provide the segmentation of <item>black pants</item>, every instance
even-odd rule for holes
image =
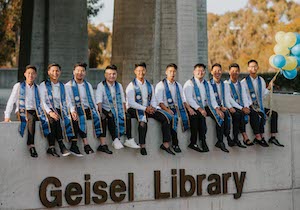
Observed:
[[[206,119],[199,111],[194,109],[194,110],[196,113],[196,115],[190,115],[188,112],[189,116],[190,124],[191,135],[190,140],[191,144],[196,144],[197,142],[197,137],[199,132],[199,139],[200,141],[204,141],[206,138],[207,127],[206,124]]]
[[[234,108],[236,112],[235,113],[231,113],[232,118],[233,134],[234,140],[238,140],[238,134],[241,133],[245,132],[245,128],[246,124],[244,118],[245,118],[245,114],[242,110],[235,108]]]
[[[255,111],[253,108],[250,108],[250,124],[252,128],[254,134],[263,134],[264,132],[264,128],[266,121],[266,120],[263,113]],[[271,133],[277,133],[278,131],[278,114],[276,111],[272,111],[271,122]],[[267,116],[271,115],[270,114],[270,109],[265,108],[264,110]]]
[[[49,146],[54,146],[55,144],[55,140],[59,140],[58,141],[63,139],[62,129],[60,119],[57,121],[50,117],[51,116],[47,114],[47,118],[48,118],[50,124],[51,132],[47,137],[49,144]],[[61,116],[61,112],[60,109],[56,109],[57,113]]]
[[[170,123],[165,115],[158,111],[157,110],[154,114],[150,114],[146,113],[146,114],[148,118],[152,118],[160,122],[163,136],[163,142],[169,142],[171,139],[172,138],[171,133],[171,123]],[[145,142],[147,131],[147,123],[143,122],[139,122],[138,130],[139,136],[139,144],[145,144]],[[137,110],[129,107],[128,112],[130,114],[131,118],[135,118],[138,119]]]
[[[102,109],[102,113],[103,113],[105,117],[103,119],[101,116],[101,119],[103,131],[101,135],[101,137],[106,137],[106,128],[108,124],[108,129],[111,135],[113,140],[118,137],[116,133],[116,125],[113,114],[111,111],[107,111],[104,109]],[[127,112],[125,121],[126,120],[125,124],[126,130],[126,134],[128,139],[132,138],[131,131],[131,118],[129,114]]]
[[[79,120],[75,121],[72,119],[73,128],[74,130],[75,136],[71,138],[71,141],[77,141],[78,136],[80,136],[82,138],[86,138],[87,136],[87,134],[85,132],[81,131],[79,125],[79,121],[77,121]],[[85,111],[86,119],[88,120],[92,119],[91,116],[91,112],[89,108],[87,109],[85,109]]]
[[[25,111],[27,112],[27,128],[28,132],[27,141],[27,145],[31,145],[34,144],[35,132],[35,122],[39,120],[37,114],[36,115],[36,110],[29,110]]]
[[[215,122],[216,126],[217,140],[221,142],[223,142],[223,137],[225,125],[225,122],[223,122],[221,126],[219,126],[213,114],[209,108],[210,107],[206,106],[205,109],[207,113],[207,115],[211,117]],[[228,132],[227,130],[226,132]]]

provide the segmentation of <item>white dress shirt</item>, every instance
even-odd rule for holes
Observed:
[[[163,103],[167,108],[169,105],[167,99],[166,93],[165,86],[163,81],[161,81],[156,85],[155,89],[155,93],[156,99],[158,104]],[[185,98],[184,98],[182,86],[181,84],[175,81],[172,84],[168,79],[167,81],[172,98],[175,105],[178,106],[177,96],[176,87],[176,83],[178,84],[180,95],[183,103],[186,102]]]
[[[230,102],[230,98],[231,100],[232,98],[230,94],[230,90],[228,84],[224,83],[224,90],[225,98],[225,102],[223,101],[223,97],[221,87],[221,83],[222,82],[218,83],[215,82],[217,89],[218,94],[221,102],[222,106],[229,108],[229,109],[233,107],[232,106]],[[215,96],[216,98],[216,95]]]
[[[238,95],[240,94],[239,91],[238,82],[233,83],[230,79],[226,81],[224,82],[228,83],[228,85],[230,89],[231,96],[232,96],[230,100],[231,105],[235,108],[240,109],[240,110],[245,107],[248,108],[249,108],[249,104],[250,106],[246,92],[245,87],[241,85],[241,90],[242,96]],[[234,96],[233,95],[230,87],[230,83],[232,83],[234,85],[236,92],[237,93],[239,98],[242,98],[244,106],[243,108],[238,102],[234,100]]]
[[[142,97],[142,105],[136,102],[135,97],[135,91],[133,82],[130,82],[126,89],[126,94],[127,108],[131,108],[138,109],[145,111],[148,103],[148,91],[146,81],[143,83],[140,81],[136,79],[137,83],[137,84],[140,88]],[[152,107],[157,108],[157,101],[156,101],[154,89],[152,84],[151,83],[152,92],[152,96],[150,104]]]
[[[184,85],[183,90],[184,96],[186,100],[186,101],[190,106],[196,110],[200,107],[197,102],[196,95],[195,96],[194,86],[192,80],[188,80]],[[195,79],[196,83],[200,91],[201,98],[203,106],[208,106],[206,92],[204,84],[204,80],[201,81],[196,78]],[[208,83],[208,84],[210,91],[210,98],[212,107],[216,109],[218,107],[219,107],[216,101],[215,94],[214,94],[212,86]]]
[[[97,85],[96,96],[95,94],[96,104],[102,103],[102,108],[106,110],[106,111],[110,111],[111,110],[110,105],[106,92],[105,87],[103,84],[103,82],[101,82]],[[115,87],[116,83],[115,82],[112,86],[111,84],[107,82],[107,84],[110,90],[111,94],[113,100],[115,105],[116,105],[116,91]],[[121,95],[122,104],[126,102],[125,100],[124,91],[122,85],[119,85],[120,89]]]
[[[45,111],[49,114],[52,108],[60,109],[61,108],[60,105],[61,100],[60,97],[60,84],[59,82],[55,84],[52,81],[51,83],[52,89],[52,93],[54,105],[54,107],[49,107],[50,103],[50,101],[47,89],[44,81],[39,85],[39,89],[41,94],[41,100],[42,100]]]
[[[6,110],[4,112],[5,118],[10,118],[10,116],[14,106],[15,103],[16,105],[15,113],[19,111],[19,105],[18,101],[19,101],[20,82],[19,82],[15,84],[13,88],[10,96],[6,106]],[[25,98],[25,109],[28,110],[34,110],[36,109],[35,98],[35,92],[34,85],[31,86],[26,83]]]

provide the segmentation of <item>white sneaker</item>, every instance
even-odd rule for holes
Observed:
[[[134,138],[130,138],[132,139],[125,140],[125,141],[124,145],[131,148],[138,149],[141,147],[135,143],[137,142],[134,141]]]
[[[116,149],[120,149],[124,148],[124,147],[118,138],[115,138],[112,144],[112,146]]]

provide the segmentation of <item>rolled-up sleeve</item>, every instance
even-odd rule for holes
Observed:
[[[126,90],[126,96],[127,100],[128,108],[132,108],[141,110],[145,111],[146,109],[146,107],[140,104],[135,101],[135,91],[131,82],[127,87]]]
[[[185,98],[187,103],[193,108],[196,110],[200,107],[195,100],[193,96],[194,92],[194,90],[193,85],[189,82],[191,81],[187,81],[184,85],[183,89],[184,97]]]

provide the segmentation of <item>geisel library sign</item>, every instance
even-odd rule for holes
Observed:
[[[134,173],[128,173],[128,177],[127,181],[119,179],[113,180],[109,185],[106,181],[100,180],[91,183],[91,174],[84,174],[84,184],[82,185],[77,182],[68,183],[65,188],[62,188],[62,184],[59,178],[55,177],[48,177],[44,179],[40,185],[39,192],[40,200],[45,207],[49,208],[63,205],[63,199],[65,199],[66,203],[72,206],[78,205],[82,203],[86,205],[93,203],[96,204],[100,204],[104,203],[108,200],[108,196],[114,202],[123,202],[125,199],[130,202],[134,201],[134,192],[136,187],[134,184]],[[233,195],[236,200],[241,197],[246,176],[246,172],[237,173],[237,172],[218,174],[210,174],[208,175],[204,174],[194,175],[186,174],[185,169],[172,169],[168,180],[162,180],[160,170],[154,171],[154,175],[153,179],[154,185],[154,190],[153,194],[155,199],[162,199],[182,197],[190,197],[195,195],[200,196],[203,194],[203,190],[206,190],[209,195],[228,194],[228,179],[234,179],[234,182],[236,191]],[[170,186],[169,190],[162,191],[161,186],[161,182],[168,182]],[[203,182],[206,178],[208,182],[208,186],[203,186]],[[52,184],[55,188],[49,189],[49,188]]]

